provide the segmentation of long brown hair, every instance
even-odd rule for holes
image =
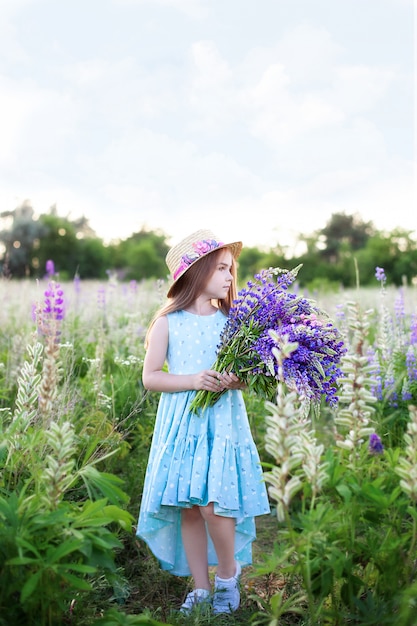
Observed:
[[[145,340],[145,347],[147,347],[149,332],[156,320],[160,317],[176,311],[185,309],[191,305],[197,298],[201,294],[215,270],[218,262],[218,258],[225,248],[214,251],[204,256],[196,262],[192,264],[186,272],[173,286],[171,290],[171,296],[166,304],[157,311],[152,320],[149,326]],[[213,301],[214,306],[221,310],[227,316],[233,303],[237,296],[237,272],[236,261],[232,255],[232,263],[230,271],[233,277],[231,285],[226,298]]]

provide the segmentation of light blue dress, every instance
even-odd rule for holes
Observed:
[[[206,410],[203,415],[190,414],[189,405],[195,395],[195,391],[161,393],[147,468],[136,535],[147,543],[163,569],[180,576],[190,575],[181,535],[181,509],[213,502],[215,514],[236,518],[235,558],[243,565],[252,563],[252,543],[256,536],[255,516],[269,513],[270,509],[258,453],[251,432],[241,390],[229,390],[223,394],[216,404]],[[199,316],[183,310],[168,314],[169,338],[167,361],[170,374],[188,374],[211,368],[214,362],[221,333],[227,318],[220,310],[209,316]],[[217,559],[213,544],[208,536],[208,565],[217,565]]]

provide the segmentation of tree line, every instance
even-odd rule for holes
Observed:
[[[141,230],[132,234],[127,238],[107,245],[93,231],[85,217],[74,220],[58,215],[55,207],[37,217],[31,205],[28,201],[13,210],[0,213],[0,270],[3,277],[19,279],[27,277],[42,278],[46,273],[46,262],[52,259],[61,280],[69,280],[77,276],[83,279],[104,279],[113,274],[121,280],[167,279],[165,257],[169,247],[169,236],[161,230]],[[388,233],[377,230],[372,222],[366,222],[359,216],[334,212],[324,227],[310,234],[299,234],[297,248],[304,250],[299,255],[290,254],[287,247],[277,242],[273,248],[244,247],[239,260],[239,278],[245,281],[265,267],[291,268],[301,263],[303,267],[298,276],[298,283],[311,289],[322,287],[353,287],[359,282],[363,286],[375,283],[375,267],[383,267],[390,283],[397,285],[413,283],[417,278],[417,242],[413,231],[398,228]]]

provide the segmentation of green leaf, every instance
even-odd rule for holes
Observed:
[[[83,480],[91,498],[94,499],[95,493],[97,491],[106,497],[112,504],[125,504],[129,501],[129,497],[119,486],[123,484],[123,480],[112,474],[98,471],[94,466],[88,465],[80,470],[80,475]]]
[[[58,562],[65,556],[74,552],[78,551],[82,545],[82,540],[68,540],[63,542],[57,547],[50,547],[47,552],[47,559],[48,563],[52,564]]]
[[[39,562],[39,558],[34,558],[21,556],[17,556],[10,559],[5,562],[9,565],[23,565],[34,564]]]
[[[93,574],[95,573],[97,568],[93,566],[85,564],[79,563],[62,563],[64,564],[60,564],[60,568],[64,567],[71,570],[79,573],[88,574]]]
[[[61,572],[61,577],[69,583],[75,588],[84,591],[89,591],[91,588],[91,584],[84,579],[78,577],[70,573],[66,572]]]
[[[371,483],[365,483],[362,487],[362,494],[368,499],[374,503],[379,505],[380,509],[381,508],[387,509],[390,504],[390,498],[379,488],[375,484]]]
[[[346,503],[350,501],[352,496],[352,492],[347,485],[343,484],[341,484],[336,486],[336,490]]]
[[[23,603],[33,594],[37,587],[40,581],[42,571],[39,571],[30,576],[30,577],[23,586],[20,597],[21,602]]]
[[[27,552],[31,553],[35,555],[36,559],[40,559],[42,558],[41,553],[37,550],[36,546],[31,543],[22,537],[18,536],[16,538],[16,543],[19,549],[20,548],[25,548]]]
[[[114,505],[109,505],[104,508],[104,512],[106,516],[112,519],[113,521],[118,523],[124,530],[131,531],[132,527],[132,524],[135,520],[133,516],[129,512],[118,507]]]
[[[76,528],[82,528],[88,526],[103,526],[113,520],[110,518],[106,521],[104,518],[104,510],[107,504],[107,499],[103,498],[95,501],[90,500],[84,503],[82,510],[78,514],[73,527]]]

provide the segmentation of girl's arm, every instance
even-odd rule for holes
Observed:
[[[201,390],[218,391],[223,389],[228,386],[227,382],[223,380],[221,375],[217,372],[213,370],[203,370],[194,374],[183,375],[171,374],[163,370],[167,354],[169,333],[168,328],[168,321],[166,316],[160,316],[154,323],[151,329],[148,339],[148,347],[145,356],[142,375],[143,386],[150,391],[163,392],[174,392],[194,390]]]

